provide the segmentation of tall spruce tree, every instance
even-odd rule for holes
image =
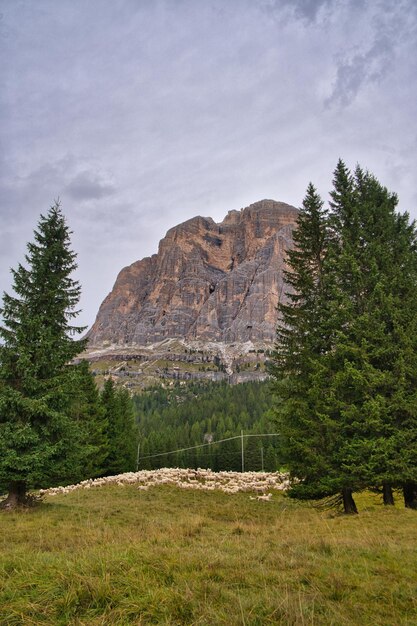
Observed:
[[[295,291],[288,304],[280,307],[284,322],[278,327],[278,344],[275,373],[279,398],[278,413],[288,465],[292,475],[302,480],[293,490],[294,495],[313,497],[340,494],[346,512],[356,512],[352,491],[376,485],[383,489],[385,503],[392,503],[392,486],[402,486],[407,504],[414,507],[416,488],[416,417],[415,342],[417,274],[416,238],[414,224],[409,224],[408,217],[395,214],[397,199],[370,174],[358,167],[353,176],[340,160],[334,175],[330,215],[323,227],[328,234],[327,245],[321,269],[321,293],[315,291],[316,315],[310,305],[312,284],[317,274],[316,266],[311,263],[312,238],[296,237],[297,251],[289,255],[289,283]],[[306,213],[301,211],[299,228],[305,232]],[[289,348],[295,347],[296,360]],[[302,277],[305,270],[311,282]]]
[[[388,423],[389,431],[384,437],[385,451],[384,460],[389,483],[403,489],[405,506],[417,510],[417,232],[415,223],[410,223],[408,215],[396,215],[395,242],[393,256],[395,261],[394,270],[390,277],[391,294],[387,307],[390,312],[390,329],[391,349],[389,355],[392,392],[388,395],[389,417]]]
[[[324,269],[332,234],[328,226],[327,212],[323,207],[323,203],[314,186],[310,183],[300,211],[294,236],[295,249],[288,252],[288,263],[289,269],[286,273],[286,281],[290,288],[287,294],[288,302],[279,304],[281,320],[278,325],[276,350],[272,372],[276,380],[275,389],[277,400],[277,418],[281,437],[280,460],[285,463],[294,479],[303,481],[294,483],[292,495],[307,498],[329,495],[329,486],[320,479],[324,476],[329,478],[332,474],[329,454],[322,453],[337,444],[334,428],[323,406],[325,396],[318,392],[318,380],[326,381],[321,363],[323,358],[329,352],[332,330],[329,324],[329,284]]]
[[[417,466],[409,458],[406,462],[406,449],[413,455],[414,445],[404,447],[397,445],[407,432],[407,439],[411,444],[417,440],[408,426],[416,417],[415,379],[411,374],[413,370],[412,351],[409,345],[414,339],[410,332],[417,317],[416,298],[417,286],[415,228],[406,215],[400,216],[396,214],[397,197],[380,184],[374,176],[357,167],[353,179],[354,185],[351,198],[333,207],[333,219],[337,229],[339,244],[336,248],[331,269],[338,278],[338,305],[343,317],[333,351],[331,396],[333,400],[332,409],[343,433],[337,461],[357,487],[379,486],[382,490],[385,504],[393,504],[392,486],[401,486],[415,474]],[[406,366],[409,375],[404,379],[399,373]]]
[[[80,295],[80,285],[70,277],[76,268],[76,254],[70,250],[70,232],[57,201],[45,216],[41,216],[33,241],[27,245],[26,267],[19,263],[17,270],[12,270],[14,295],[4,294],[1,312],[4,326],[0,328],[2,343],[0,350],[0,487],[9,494],[1,506],[11,508],[26,502],[27,489],[35,487],[48,486],[74,475],[74,471],[82,462],[82,434],[78,421],[71,418],[69,410],[74,369],[69,363],[86,346],[83,340],[74,340],[84,329],[73,324]]]
[[[377,462],[380,437],[387,418],[386,398],[384,393],[387,383],[387,372],[381,369],[381,355],[386,347],[386,309],[380,305],[388,286],[386,278],[392,265],[391,251],[396,198],[380,185],[376,179],[358,167],[353,177],[340,160],[335,171],[331,205],[330,223],[334,236],[329,247],[326,271],[333,286],[330,308],[334,310],[329,322],[335,327],[331,348],[322,360],[323,379],[317,382],[325,401],[325,411],[334,426],[333,432],[337,434],[337,446],[328,452],[334,479],[324,478],[331,492],[339,483],[346,512],[356,512],[352,491],[366,487],[379,479],[375,468],[382,468],[381,462]],[[388,482],[385,491],[389,493]]]

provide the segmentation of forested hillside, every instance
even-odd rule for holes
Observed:
[[[184,387],[178,385],[168,389],[154,388],[134,397],[139,429],[140,449],[139,469],[151,469],[176,466],[210,468],[214,470],[241,470],[241,438],[221,443],[214,442],[244,433],[244,454],[245,470],[259,471],[263,468],[267,471],[274,471],[279,467],[278,449],[278,437],[245,436],[277,432],[270,418],[271,394],[268,382],[252,382],[231,386],[225,383],[195,384]],[[169,454],[164,453],[207,443],[199,448]]]

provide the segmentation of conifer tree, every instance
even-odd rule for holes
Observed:
[[[329,475],[328,457],[322,451],[328,447],[328,431],[325,416],[321,419],[323,396],[317,393],[317,380],[323,372],[318,366],[320,358],[328,351],[329,337],[328,320],[323,314],[327,306],[327,285],[325,281],[324,266],[331,235],[327,221],[327,213],[323,207],[323,202],[312,184],[310,183],[300,211],[294,236],[295,249],[288,252],[288,271],[285,278],[290,289],[287,294],[288,304],[280,303],[279,311],[282,318],[278,325],[276,349],[272,371],[276,381],[275,388],[277,399],[277,414],[281,445],[279,452],[280,461],[285,464],[294,478],[303,478],[302,483],[295,485],[292,494],[301,497],[320,497],[329,493],[318,478]]]
[[[262,471],[262,451],[261,453],[262,443],[260,438],[254,437],[249,437],[247,440],[244,452],[244,461],[245,471]]]
[[[385,357],[385,367],[390,369],[390,392],[388,396],[389,418],[387,431],[384,437],[384,457],[387,477],[385,481],[403,489],[405,506],[417,510],[417,232],[415,222],[410,223],[408,214],[396,215],[396,227],[394,235],[394,270],[390,277],[391,296],[387,307],[390,312],[390,323],[391,331],[388,336],[391,340],[390,352]]]
[[[333,215],[338,221],[339,245],[332,270],[338,277],[338,306],[344,317],[333,351],[331,396],[334,400],[333,409],[343,434],[338,453],[338,462],[357,487],[377,485],[382,488],[385,504],[393,504],[392,485],[403,485],[407,476],[415,475],[416,464],[405,462],[405,450],[398,447],[398,438],[403,439],[406,429],[407,419],[416,414],[415,385],[397,374],[406,362],[410,371],[412,351],[406,346],[411,337],[409,333],[417,314],[416,301],[417,276],[414,225],[409,224],[408,216],[398,216],[395,212],[397,197],[380,184],[372,175],[358,167],[354,176],[354,188],[348,209],[339,206]],[[415,438],[410,429],[408,439],[411,443]]]
[[[9,494],[1,506],[11,508],[26,502],[27,490],[32,487],[49,486],[70,476],[82,463],[82,430],[76,420],[71,418],[69,409],[74,370],[69,362],[86,347],[83,340],[74,341],[73,336],[82,333],[84,328],[72,325],[78,312],[76,308],[80,297],[80,285],[70,277],[76,268],[76,254],[70,250],[70,232],[57,201],[45,216],[41,216],[32,242],[27,245],[26,266],[19,264],[17,270],[12,270],[14,295],[4,294],[0,313],[4,319],[0,332],[2,343],[0,347],[0,485]]]
[[[107,455],[104,461],[104,475],[115,475],[134,470],[138,440],[137,426],[136,426],[132,401],[127,390],[122,388],[117,388],[111,378],[107,378],[101,396],[101,400],[104,412],[106,423],[106,433],[108,450]]]

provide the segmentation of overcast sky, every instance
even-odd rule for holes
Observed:
[[[39,216],[59,197],[73,233],[72,246],[78,254],[78,275],[83,287],[81,323],[90,324],[122,267],[156,252],[158,243],[169,227],[196,215],[210,216],[220,222],[228,211],[267,197],[299,206],[310,179],[327,200],[334,168],[340,156],[353,168],[358,161],[399,197],[399,207],[417,218],[417,1],[409,0],[58,0],[0,0],[0,291],[11,291],[10,269],[22,260]]]

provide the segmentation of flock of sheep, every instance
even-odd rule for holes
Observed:
[[[40,491],[40,495],[50,495],[67,494],[78,489],[89,489],[111,484],[115,484],[119,486],[136,485],[138,490],[147,490],[153,486],[168,484],[185,489],[195,489],[207,491],[219,490],[228,494],[234,494],[240,492],[251,492],[257,494],[253,499],[268,501],[272,495],[268,490],[285,490],[289,488],[289,480],[287,474],[276,472],[272,473],[260,472],[235,472],[229,471],[215,472],[209,469],[196,469],[164,468],[157,470],[143,470],[136,472],[130,472],[113,476],[86,480],[74,485],[54,487]]]

